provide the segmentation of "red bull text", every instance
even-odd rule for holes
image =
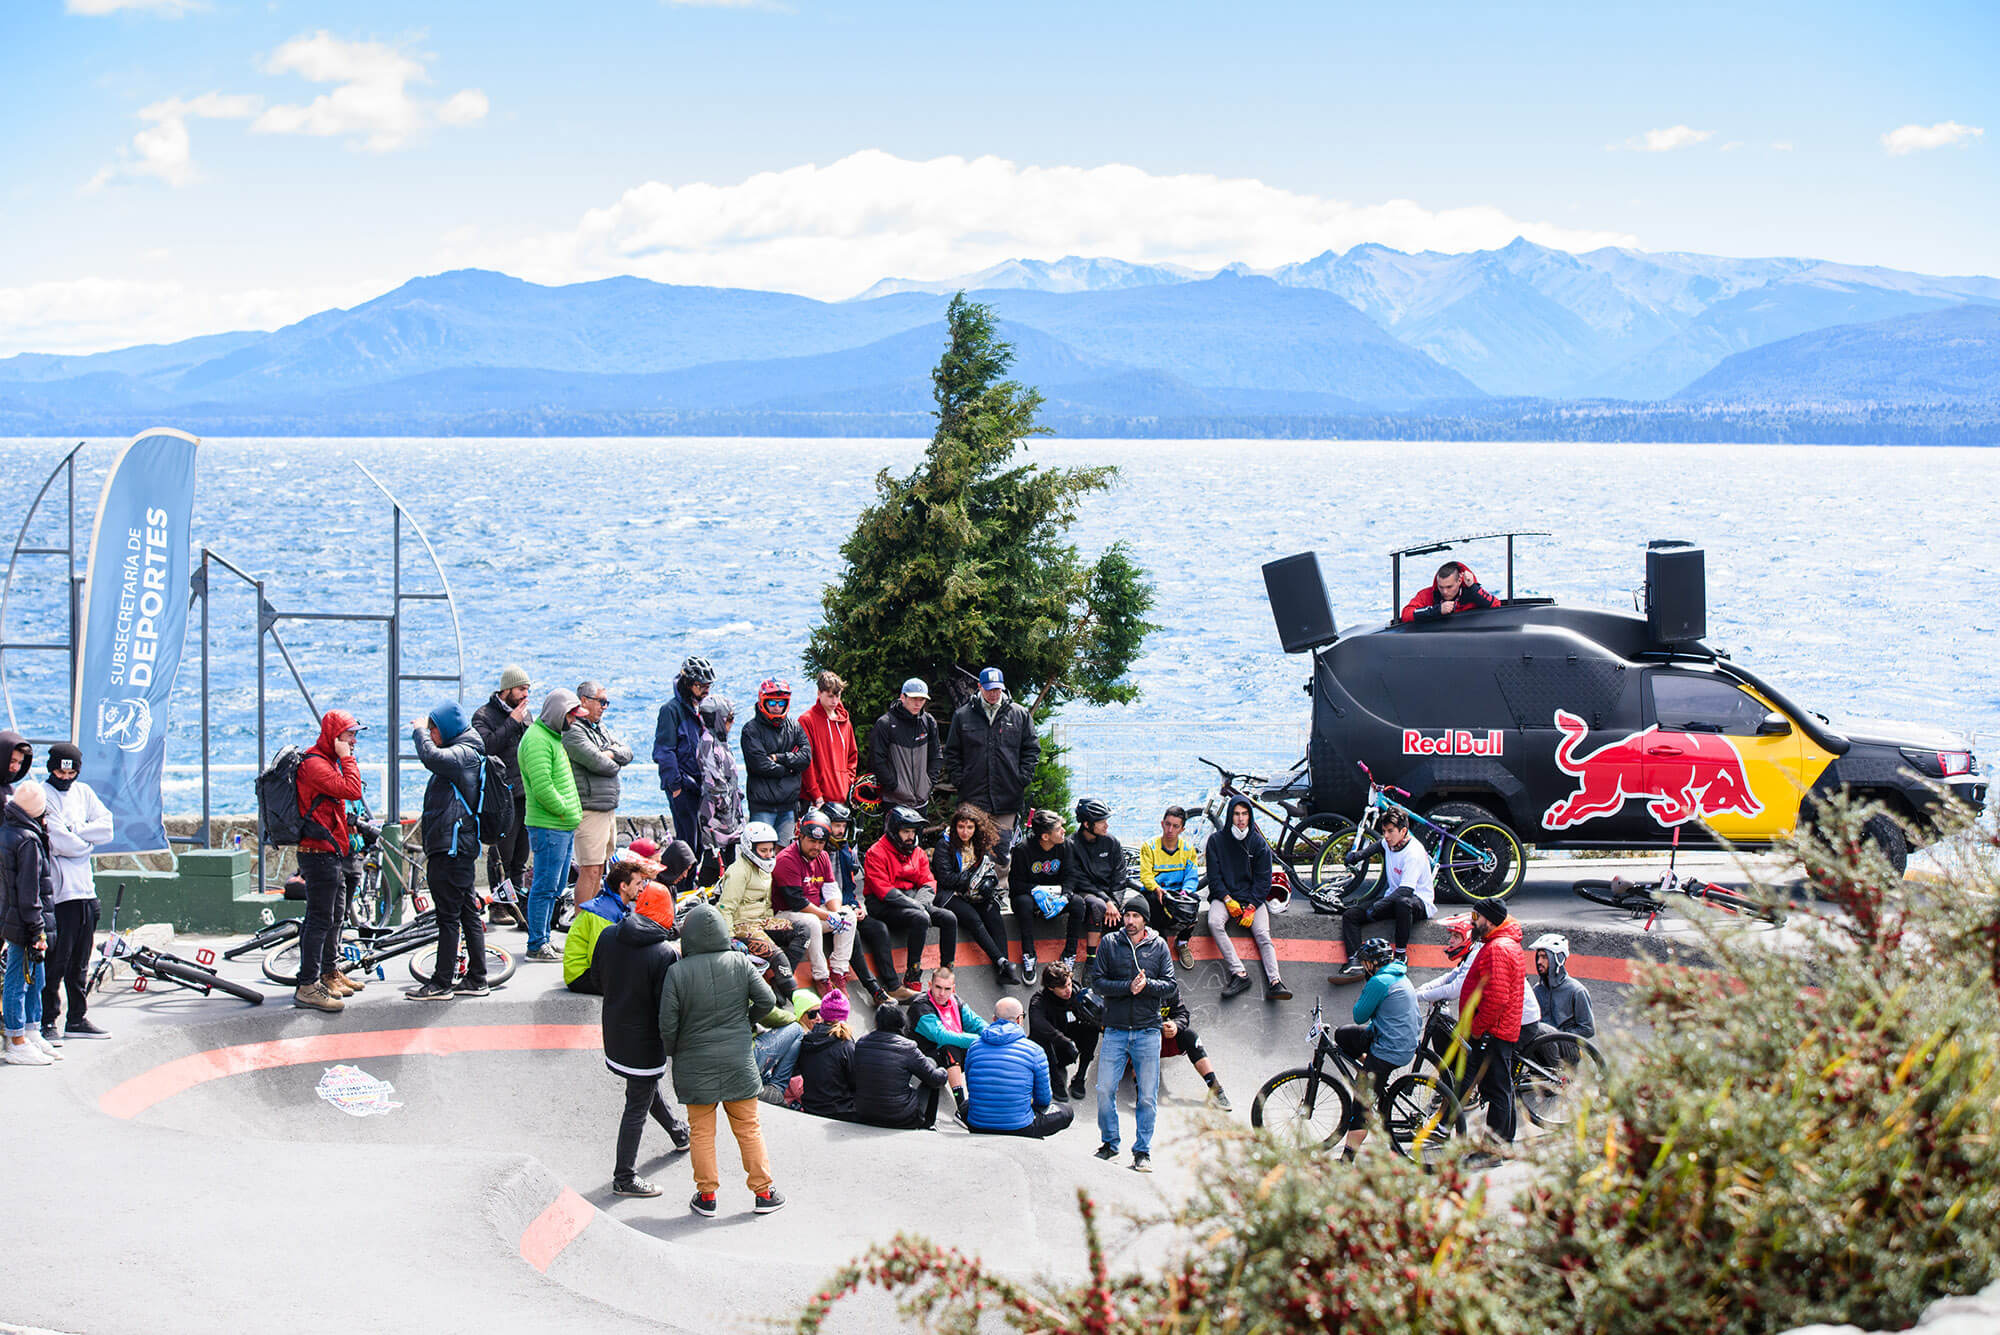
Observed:
[[[1553,721],[1565,737],[1555,751],[1556,766],[1579,781],[1576,792],[1548,808],[1541,823],[1547,829],[1565,829],[1592,819],[1615,814],[1632,798],[1648,799],[1648,810],[1661,825],[1672,826],[1725,813],[1755,816],[1765,809],[1751,788],[1740,752],[1730,739],[1716,734],[1663,732],[1656,725],[1604,745],[1584,756],[1576,751],[1590,730],[1582,717],[1557,709]]]
[[[1402,750],[1404,755],[1469,756],[1499,756],[1503,754],[1504,732],[1488,730],[1483,737],[1467,730],[1447,731],[1437,736],[1426,736],[1421,730],[1407,729],[1402,732]]]

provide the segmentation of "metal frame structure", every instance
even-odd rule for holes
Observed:
[[[4,583],[0,583],[0,701],[5,703],[8,725],[15,728],[17,722],[6,673],[8,653],[63,653],[67,658],[70,686],[63,696],[66,702],[73,698],[76,670],[77,636],[83,578],[77,571],[75,458],[85,446],[80,440],[60,461],[45,480],[25,514],[10,553]],[[65,557],[68,629],[62,642],[17,641],[6,639],[7,613],[12,594],[14,578],[22,557],[55,557]],[[66,545],[59,547],[23,547],[29,528],[59,475],[65,478],[65,521]],[[60,738],[30,738],[35,744],[44,746],[72,740],[67,734]]]
[[[1548,531],[1522,530],[1468,535],[1438,540],[1390,552],[1392,564],[1392,601],[1390,610],[1392,622],[1400,617],[1402,607],[1400,589],[1403,557],[1440,553],[1469,542],[1504,538],[1506,546],[1506,602],[1514,601],[1515,541],[1517,537],[1550,536]]]

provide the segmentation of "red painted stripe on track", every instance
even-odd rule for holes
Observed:
[[[123,1082],[99,1097],[102,1112],[124,1119],[132,1118],[163,1100],[210,1081],[259,1070],[381,1056],[434,1055],[487,1051],[599,1049],[602,1041],[601,1025],[473,1025],[326,1033],[219,1048],[170,1061]]]
[[[539,1272],[545,1272],[561,1252],[579,1236],[597,1214],[596,1208],[572,1189],[565,1187],[557,1198],[523,1231],[519,1243],[520,1256]]]

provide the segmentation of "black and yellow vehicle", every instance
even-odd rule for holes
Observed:
[[[1312,657],[1311,810],[1353,816],[1362,810],[1369,792],[1363,761],[1378,780],[1408,791],[1413,809],[1469,808],[1510,828],[1522,844],[1550,848],[1651,849],[1708,842],[1755,849],[1786,839],[1824,796],[1841,791],[1877,802],[1899,819],[1871,822],[1870,833],[1900,870],[1910,841],[1925,842],[1942,791],[1979,810],[1987,792],[1968,741],[1937,728],[1898,724],[1840,727],[1706,644],[1704,553],[1684,543],[1654,543],[1648,550],[1645,614],[1606,612],[1513,595],[1516,533],[1443,540],[1392,553],[1398,608],[1403,561],[1486,540],[1506,542],[1506,591],[1460,610],[1339,635],[1315,557],[1310,552],[1266,565],[1267,586],[1285,649]]]

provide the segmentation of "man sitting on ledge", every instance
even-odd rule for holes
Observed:
[[[1014,997],[1003,997],[996,1005],[994,1023],[987,1025],[965,1054],[966,1081],[969,1088],[968,1127],[973,1133],[1045,1138],[1067,1128],[1074,1117],[1069,1105],[1053,1104],[1048,1060],[1042,1049],[1028,1038],[1021,1025],[1023,1007]]]

